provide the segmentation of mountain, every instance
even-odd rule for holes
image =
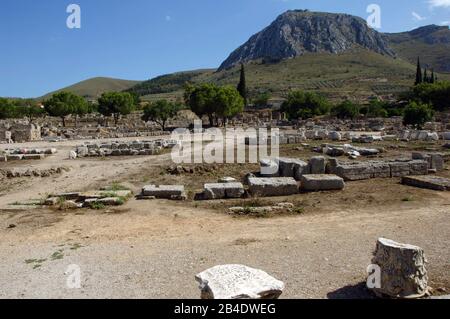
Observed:
[[[40,101],[49,97],[53,94],[62,91],[68,91],[73,93],[87,98],[88,99],[95,99],[99,97],[103,93],[111,91],[123,91],[128,89],[140,83],[139,81],[134,81],[118,79],[102,77],[96,77],[75,84],[47,94],[39,99]]]
[[[420,56],[423,67],[433,68],[438,72],[445,72],[450,73],[450,28],[446,26],[429,25],[408,32],[384,34],[385,39],[389,44],[397,53],[400,57],[410,62],[415,64],[418,56]]]
[[[331,53],[335,54],[342,53],[357,46],[391,57],[396,55],[381,34],[369,27],[364,19],[346,14],[340,14],[316,12],[311,12],[304,10],[291,10],[282,14],[269,26],[260,32],[252,36],[248,41],[233,52],[220,66],[219,70],[225,70],[238,64],[261,59],[274,61],[301,56],[307,53]]]

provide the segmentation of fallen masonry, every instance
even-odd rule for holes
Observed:
[[[340,162],[335,159],[330,159],[327,169],[327,172],[340,176],[346,181],[364,180],[374,178],[382,178],[401,177],[411,175],[427,175],[429,165],[427,161],[421,160],[403,160],[381,161],[355,162]]]
[[[429,165],[429,169],[434,169],[437,171],[442,171],[444,168],[444,155],[440,153],[429,153],[413,152],[411,157],[415,160],[425,160],[427,161]]]
[[[406,176],[402,178],[402,184],[415,187],[434,190],[441,191],[450,191],[450,179],[442,177],[434,176]]]
[[[273,213],[292,212],[295,206],[291,203],[279,203],[273,206],[247,207],[232,207],[228,209],[228,213],[230,214],[237,215],[260,215],[264,214]]]
[[[151,199],[155,198],[162,199],[179,200],[183,200],[187,199],[187,194],[186,196],[184,185],[148,185],[143,187],[141,193],[138,197],[138,199]]]
[[[287,196],[299,193],[299,188],[297,182],[294,178],[290,177],[277,177],[273,178],[248,178],[249,186],[249,191],[252,196],[266,197],[275,196]]]
[[[76,192],[70,193],[62,193],[50,195],[44,202],[44,205],[51,206],[57,206],[61,209],[74,209],[86,207],[89,208],[101,208],[104,206],[118,206],[122,205],[132,196],[132,192],[128,190],[111,191],[113,190],[103,191],[97,191],[80,193]]]
[[[204,189],[202,197],[205,200],[223,199],[234,198],[241,198],[245,192],[243,184],[239,182],[233,182],[229,183],[209,183],[204,185]]]
[[[156,155],[160,154],[161,150],[165,148],[172,148],[179,144],[177,141],[169,140],[157,140],[153,141],[143,141],[121,142],[93,143],[88,143],[84,145],[77,146],[68,156],[72,158],[81,157],[92,157],[115,156],[126,156],[149,155]],[[71,153],[75,151],[76,157]]]
[[[41,149],[39,148],[32,149],[20,148],[14,149],[7,149],[3,151],[0,151],[0,162],[12,161],[27,160],[40,160],[45,158],[46,156],[56,154],[57,150],[54,148]]]
[[[67,167],[53,167],[55,168],[43,169],[24,168],[4,169],[0,169],[0,178],[7,178],[12,179],[10,178],[33,177],[43,177],[43,178],[61,174],[71,170]]]
[[[426,260],[423,249],[419,247],[411,245],[398,243],[389,239],[381,238],[377,241],[376,249],[371,263],[378,266],[381,272],[381,276],[379,286],[372,289],[378,296],[386,296],[396,298],[419,298],[425,296],[428,292],[428,279],[426,267]]]
[[[304,191],[321,191],[336,190],[340,190],[344,189],[345,185],[343,178],[335,175],[317,174],[313,175],[304,175],[301,180],[301,189]]]
[[[282,293],[285,287],[284,283],[274,278],[263,271],[242,265],[221,265],[209,269],[195,276],[196,281],[200,284],[201,296],[202,299],[277,299]]]

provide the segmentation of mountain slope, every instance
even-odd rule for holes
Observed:
[[[53,94],[57,92],[64,91],[68,91],[81,96],[85,97],[89,99],[95,99],[99,97],[102,93],[112,91],[123,91],[128,89],[140,83],[139,81],[134,81],[118,79],[101,77],[93,78],[75,84],[47,94],[39,99],[45,99],[49,97]]]
[[[341,53],[354,47],[359,46],[384,55],[394,57],[395,54],[389,47],[382,35],[376,31],[368,27],[367,22],[361,18],[346,14],[340,14],[316,12],[311,12],[303,10],[292,10],[280,15],[271,25],[253,36],[244,44],[232,53],[220,66],[219,70],[227,69],[238,64],[260,59],[279,60],[300,56],[306,53]]]
[[[296,89],[319,92],[334,100],[339,100],[348,98],[354,100],[364,100],[373,95],[384,96],[401,92],[406,90],[414,83],[415,73],[415,66],[401,59],[393,59],[387,56],[376,53],[366,49],[359,48],[350,50],[340,54],[322,53],[308,53],[300,57],[285,60],[275,63],[267,63],[259,61],[250,62],[246,66],[246,79],[250,97],[252,98],[263,92],[269,92],[275,98],[284,98],[290,90]],[[188,80],[193,83],[215,83],[221,85],[228,85],[237,86],[239,81],[240,67],[236,66],[226,70],[215,72],[209,69],[199,73]],[[143,96],[144,100],[171,99],[183,98],[184,89],[183,76],[179,73],[163,77],[173,82],[165,84],[172,90]],[[450,79],[450,76],[439,74],[440,79]]]
[[[385,34],[384,35],[389,44],[398,54],[402,58],[412,63],[416,63],[418,55],[420,57],[423,65],[429,68],[433,68],[438,72],[450,72],[450,29],[446,26],[429,25],[408,32]]]

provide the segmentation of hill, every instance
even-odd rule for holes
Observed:
[[[335,54],[342,53],[356,46],[362,47],[387,56],[394,57],[395,53],[391,50],[382,35],[368,26],[366,21],[359,17],[346,14],[340,14],[317,12],[312,12],[304,10],[291,10],[282,14],[269,26],[260,32],[254,35],[245,43],[232,53],[220,66],[219,70],[223,70],[239,64],[259,59],[280,60],[301,56],[307,53],[331,53]]]
[[[96,77],[75,84],[47,94],[39,99],[40,100],[46,99],[56,92],[64,91],[68,91],[73,93],[84,97],[88,99],[95,99],[99,97],[102,93],[112,91],[121,91],[126,90],[140,83],[139,81],[134,81],[118,79],[102,77]]]
[[[385,34],[384,35],[389,44],[399,56],[411,63],[415,64],[419,55],[421,57],[422,65],[429,68],[433,68],[438,72],[446,72],[450,73],[450,29],[446,26],[429,25],[408,32]]]
[[[246,64],[246,70],[247,86],[251,97],[256,97],[259,93],[270,92],[274,98],[284,98],[290,90],[299,89],[319,92],[334,100],[338,100],[348,98],[356,100],[364,100],[371,96],[387,96],[407,90],[414,82],[415,74],[415,66],[401,59],[396,59],[361,48],[355,48],[340,54],[322,53],[308,53],[302,56],[273,63],[269,63],[263,59],[253,61]],[[162,90],[154,94],[145,95],[142,99],[153,100],[164,98],[173,99],[182,98],[186,73],[178,73],[157,78],[157,79],[144,82],[140,86],[148,84],[154,86],[163,79],[168,81],[164,87],[171,90]],[[231,85],[236,86],[239,81],[240,69],[238,65],[229,69],[215,72],[211,70],[197,71],[195,75],[190,73],[189,81],[193,83],[209,82],[224,85]],[[440,74],[440,79],[450,79],[448,75]]]

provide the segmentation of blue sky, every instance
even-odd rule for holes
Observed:
[[[366,8],[374,2],[381,7],[381,32],[395,32],[409,30],[423,25],[450,23],[450,0],[341,0],[337,1],[327,0],[127,0],[0,0],[0,38],[2,45],[0,52],[0,96],[35,97],[91,77],[103,76],[137,80],[144,80],[159,75],[178,71],[205,68],[216,68],[236,48],[275,19],[281,13],[289,9],[308,9],[312,11],[343,12],[367,18]],[[81,6],[81,29],[69,29],[66,25],[67,16],[66,7],[73,3]]]

